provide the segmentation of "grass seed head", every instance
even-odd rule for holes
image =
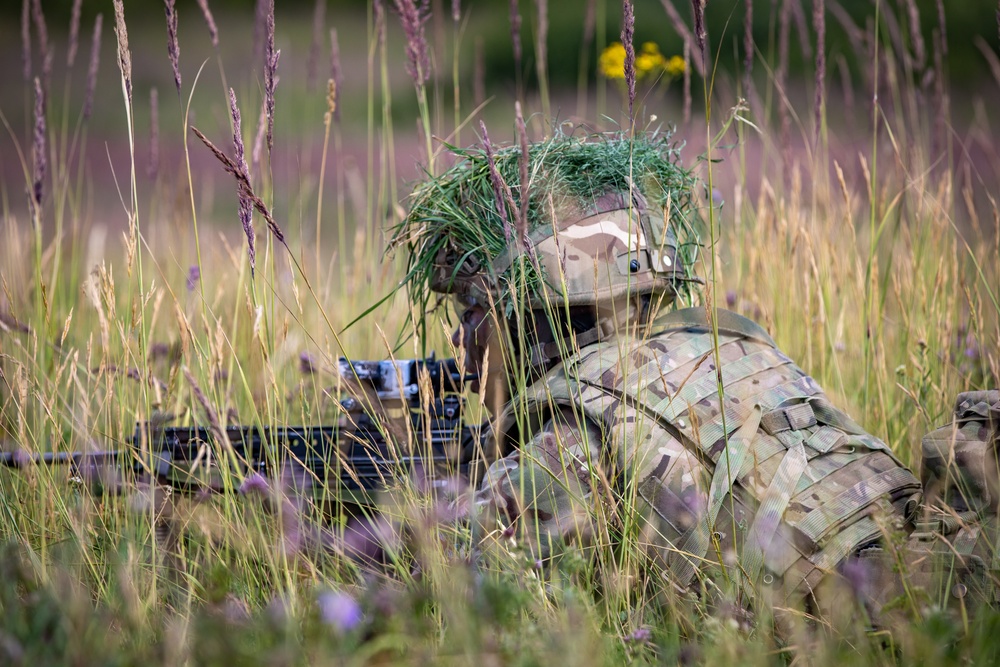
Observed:
[[[417,0],[395,0],[395,8],[399,16],[406,40],[407,71],[418,88],[423,86],[429,80],[430,70],[430,63],[429,52],[424,29],[424,25],[428,17],[426,0],[418,5]]]
[[[82,0],[74,0],[71,11],[68,51],[67,54],[67,67],[72,68],[75,61],[76,54],[78,50],[79,31],[81,16]]]
[[[621,34],[621,40],[625,50],[624,75],[628,91],[629,119],[630,129],[634,124],[634,108],[636,71],[635,67],[634,30],[635,21],[634,10],[631,0],[623,0],[623,16]]]
[[[213,47],[217,49],[219,45],[218,29],[208,3],[208,0],[197,0],[199,6],[201,10],[208,29]]]
[[[42,82],[46,91],[48,92],[54,55],[49,39],[45,17],[41,5],[41,0],[33,0],[32,7],[32,18],[39,40],[39,48],[42,61]]]
[[[510,31],[516,70],[519,72],[521,68],[522,54],[521,36],[520,34],[522,21],[517,0],[510,0],[509,5],[510,27]]]
[[[268,153],[270,156],[273,146],[273,134],[275,103],[275,91],[277,83],[277,73],[280,51],[275,49],[275,33],[274,6],[273,0],[269,0],[267,5],[265,51],[265,108],[267,119],[267,127],[266,136]]]
[[[167,49],[173,72],[175,86],[179,96],[181,91],[181,76],[179,66],[178,20],[175,4],[175,0],[164,0],[165,11],[167,26]]]
[[[338,34],[336,28],[331,28],[330,33],[330,79],[334,85],[334,92],[340,90],[342,81],[342,71],[340,57]],[[335,122],[340,122],[340,110],[335,103],[335,96],[334,101],[333,118]]]
[[[235,164],[242,178],[249,184],[249,172],[245,157],[245,151],[242,136],[241,116],[234,90],[230,87],[229,94],[231,116],[233,124],[233,137],[235,156]],[[250,198],[241,186],[238,195],[238,214],[248,245],[248,257],[252,276],[255,270],[255,232],[252,222],[252,211],[253,207]]]
[[[115,31],[118,47],[118,60],[127,102],[131,106],[132,101],[132,68],[131,55],[129,47],[127,28],[125,20],[122,0],[113,0],[115,15]]]
[[[34,82],[35,94],[34,117],[34,130],[32,148],[33,173],[31,197],[33,210],[36,218],[40,217],[41,206],[44,195],[44,184],[47,173],[47,141],[46,118],[46,94],[39,78],[35,77]]]

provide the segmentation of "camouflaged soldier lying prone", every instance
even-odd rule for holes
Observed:
[[[481,527],[515,531],[540,560],[553,557],[565,542],[585,543],[594,537],[594,516],[612,516],[607,507],[631,501],[644,520],[640,541],[671,583],[709,596],[726,578],[757,599],[823,616],[839,606],[847,572],[865,567],[872,595],[866,603],[873,622],[882,622],[882,607],[903,593],[899,564],[905,565],[907,591],[922,587],[927,603],[974,606],[995,603],[997,501],[1000,491],[996,457],[1000,426],[1000,392],[961,394],[952,424],[924,438],[924,484],[881,442],[832,404],[814,380],[783,353],[760,326],[734,313],[716,309],[718,349],[706,308],[670,310],[687,279],[684,245],[675,231],[688,229],[693,179],[676,165],[676,150],[662,137],[637,137],[630,165],[627,141],[620,137],[580,139],[562,136],[532,146],[526,171],[516,148],[487,152],[464,151],[459,165],[418,191],[401,234],[411,253],[410,290],[425,305],[434,293],[454,295],[462,319],[453,341],[465,351],[468,372],[481,374],[485,399],[498,417],[493,462],[471,506]],[[518,220],[519,175],[531,172],[528,205],[521,232],[510,230]],[[507,193],[484,205],[475,188]],[[585,190],[574,178],[579,165],[590,165]]]

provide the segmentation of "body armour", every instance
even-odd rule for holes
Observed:
[[[640,540],[668,579],[678,586],[703,590],[708,580],[733,582],[746,593],[764,593],[776,605],[808,608],[815,614],[828,607],[835,594],[820,602],[818,591],[850,582],[844,567],[866,567],[865,579],[882,587],[870,594],[873,615],[899,588],[899,563],[916,562],[926,569],[944,553],[955,570],[954,550],[913,532],[926,512],[921,500],[921,484],[888,447],[831,404],[817,383],[778,349],[761,327],[733,313],[718,310],[718,357],[704,309],[687,309],[656,320],[641,337],[618,334],[585,348],[556,367],[514,401],[500,427],[500,444],[508,450],[521,445],[556,413],[573,412],[591,432],[600,432],[601,477],[613,490],[620,503],[632,503],[642,515]]]

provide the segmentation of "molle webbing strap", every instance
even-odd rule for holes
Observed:
[[[695,524],[688,532],[679,551],[672,552],[668,558],[668,564],[675,573],[681,586],[689,585],[698,564],[706,555],[716,520],[726,497],[730,495],[744,465],[751,451],[758,432],[762,410],[758,407],[753,410],[749,418],[729,440],[727,448],[717,463],[710,486],[706,515]]]
[[[758,404],[764,410],[771,410],[787,400],[812,396],[822,391],[810,376],[803,376],[793,381],[784,383],[766,390],[737,404],[726,400],[723,409],[725,415],[726,431],[731,432],[745,421],[753,405]],[[696,433],[689,428],[684,432],[703,449],[707,449],[724,436],[723,420],[717,416],[711,420],[702,424]]]
[[[751,320],[731,311],[716,308],[715,317],[720,334],[730,334],[752,339],[762,342],[772,347],[777,347],[774,341],[762,327]],[[707,310],[702,307],[692,307],[671,312],[657,318],[653,324],[657,331],[666,331],[682,329],[705,331],[711,332],[712,328],[708,318]]]
[[[858,547],[880,535],[881,531],[875,520],[870,517],[864,517],[833,536],[820,552],[809,558],[820,569],[828,570],[834,567],[850,554]]]
[[[800,437],[798,444],[788,449],[764,494],[744,543],[744,549],[742,561],[746,575],[752,583],[756,580],[764,561],[764,550],[772,541],[800,479],[809,463]]]
[[[689,339],[669,352],[669,360],[676,361],[677,365],[666,370],[662,365],[662,359],[656,358],[629,374],[624,385],[624,391],[631,393],[641,389],[645,380],[655,376],[651,374],[661,375],[668,372],[672,373],[691,364],[696,362],[714,348],[714,341],[711,334],[707,333]],[[720,346],[730,341],[726,339],[720,339]]]
[[[602,337],[602,332],[600,326],[596,326],[576,334],[566,347],[562,348],[556,341],[536,344],[529,349],[529,359],[532,367],[539,367],[546,366],[553,362],[561,359],[564,351],[573,353],[599,341]]]
[[[920,490],[920,484],[906,468],[893,468],[858,482],[852,487],[844,491],[831,501],[810,511],[796,526],[800,531],[815,542],[819,542],[829,530],[866,508],[878,498],[909,488]]]
[[[719,392],[719,378],[715,372],[708,372],[697,379],[688,383],[672,396],[665,397],[652,407],[653,411],[669,421],[673,421],[690,409],[690,407]],[[725,365],[722,370],[722,391],[728,386],[758,373],[793,363],[790,359],[775,348],[767,348]]]

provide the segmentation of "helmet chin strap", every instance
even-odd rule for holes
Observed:
[[[546,336],[549,340],[539,342],[526,349],[526,361],[531,367],[546,370],[554,364],[563,360],[564,356],[574,354],[579,350],[592,344],[608,338],[618,332],[634,328],[642,328],[648,323],[649,307],[649,299],[638,295],[627,295],[605,303],[603,309],[599,306],[592,324],[585,328],[571,326],[571,333],[566,336],[553,335],[550,326]]]

